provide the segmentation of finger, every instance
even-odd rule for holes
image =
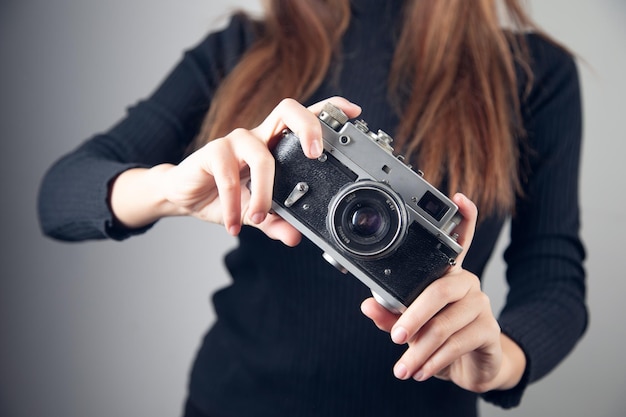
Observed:
[[[427,360],[446,345],[452,343],[451,347],[455,347],[457,343],[463,341],[460,339],[454,339],[454,335],[458,334],[464,329],[472,326],[481,313],[480,303],[474,303],[471,296],[472,300],[466,299],[448,306],[427,322],[413,338],[409,341],[410,348],[398,361],[397,366],[403,368],[406,372],[401,377],[407,378],[414,374],[421,368]]]
[[[301,233],[286,221],[279,216],[274,214],[269,214],[262,223],[256,226],[261,230],[269,237],[272,239],[281,241],[288,246],[293,247],[299,244],[302,237]]]
[[[359,116],[362,110],[360,106],[357,105],[342,97],[334,96],[314,104],[308,107],[309,111],[317,115],[319,115],[323,109],[326,104],[330,103],[339,108],[351,119]]]
[[[210,153],[209,157],[202,159],[206,166],[206,171],[213,176],[219,196],[222,213],[223,222],[228,232],[232,235],[236,235],[239,233],[241,224],[241,204],[240,163],[230,145],[230,141],[225,138],[221,138],[213,141],[202,150]]]
[[[295,100],[291,99],[284,99],[278,104],[260,125],[253,130],[254,134],[267,143],[286,128],[290,129],[300,140],[305,155],[310,158],[316,158],[320,156],[322,151],[322,133],[318,118],[310,111]]]
[[[319,120],[316,115],[320,113],[324,105],[329,102],[340,108],[350,119],[357,116],[361,113],[361,108],[345,99],[340,97],[332,97],[306,108],[294,99],[285,99],[281,101],[261,124],[256,128],[253,131],[267,143],[286,128],[288,128],[300,139],[303,151],[308,158],[316,158],[320,156],[323,150],[322,132]]]
[[[326,104],[330,103],[342,110],[346,115],[350,119],[357,117],[361,112],[361,107],[353,103],[342,97],[335,96],[314,104],[308,107],[309,111],[316,115],[320,114]],[[321,135],[319,140],[315,139],[310,143],[306,142],[302,143],[303,149],[311,148],[311,156],[318,157],[323,152],[323,141]]]
[[[378,328],[389,333],[399,316],[392,313],[381,305],[372,296],[361,303],[361,310],[364,315],[371,319]]]
[[[474,331],[467,329],[462,329],[458,333],[453,335],[442,344],[438,350],[427,354],[419,351],[417,347],[411,347],[394,366],[394,375],[399,379],[406,379],[413,378],[418,381],[423,381],[441,372],[455,362],[458,358],[479,348],[481,344],[480,339]],[[421,352],[417,356],[415,352]]]
[[[461,271],[458,273],[448,274],[430,284],[405,311],[400,317],[391,330],[391,337],[394,342],[398,344],[404,344],[416,335],[424,325],[436,315],[440,311],[449,304],[459,301],[469,293],[474,286],[480,285],[477,278],[472,274],[466,271]]]
[[[478,210],[475,204],[463,194],[457,193],[451,198],[457,205],[464,220],[455,228],[454,232],[458,234],[458,242],[463,248],[463,250],[456,260],[456,267],[460,268],[472,242],[475,230],[478,214]]]
[[[250,182],[250,198],[248,203],[246,216],[252,224],[259,224],[264,221],[271,207],[271,201],[273,190],[275,167],[274,159],[264,143],[249,131],[244,129],[237,129],[226,136],[230,142],[230,146],[237,158],[240,167],[247,166],[249,170]]]
[[[440,376],[444,378],[449,378],[449,373],[457,361],[464,356],[480,349],[493,343],[491,335],[498,337],[500,330],[495,319],[488,322],[485,320],[476,320],[472,326],[468,326],[461,329],[452,335],[429,357],[424,361],[423,365],[412,369],[414,373],[414,378],[419,381],[423,381],[433,376]],[[485,363],[481,362],[473,363],[469,361],[463,366],[468,367],[464,371],[472,374],[470,379],[477,380],[481,380],[490,378],[495,370],[493,366],[489,366]]]
[[[239,233],[242,221],[242,202],[241,198],[242,186],[242,168],[248,167],[252,191],[247,204],[246,214],[252,223],[261,223],[270,209],[274,175],[274,160],[263,142],[245,129],[237,129],[223,138],[212,141],[208,146],[206,151],[209,155],[204,159],[207,164],[207,171],[213,175],[218,192],[224,225],[231,235],[235,235]]]

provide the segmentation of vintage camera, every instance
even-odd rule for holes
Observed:
[[[377,301],[392,312],[402,312],[433,281],[443,275],[462,250],[452,230],[463,220],[456,205],[404,162],[404,157],[393,155],[392,138],[383,131],[372,132],[364,121],[349,122],[347,116],[338,108],[328,103],[319,116],[323,132],[324,152],[318,159],[309,159],[304,155],[298,138],[290,130],[285,130],[281,139],[272,151],[276,161],[275,183],[273,193],[273,210],[296,228],[324,251],[324,258],[344,273],[350,272],[369,287]]]

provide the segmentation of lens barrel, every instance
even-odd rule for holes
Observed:
[[[328,228],[335,242],[343,249],[354,256],[366,258],[376,258],[383,257],[392,252],[402,242],[407,226],[407,213],[401,198],[386,184],[367,180],[352,183],[344,187],[334,196],[329,205],[328,220]]]

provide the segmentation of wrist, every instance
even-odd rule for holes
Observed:
[[[156,221],[160,218],[185,214],[181,209],[166,199],[162,190],[166,173],[174,165],[168,164],[163,164],[148,168],[134,168],[123,172],[111,183],[110,196],[110,204],[112,212],[118,222],[129,228],[137,228],[145,226]]]
[[[494,390],[506,390],[511,389],[518,385],[524,374],[526,366],[526,357],[523,351],[516,342],[503,333],[500,336],[502,351],[502,363],[499,374],[494,382]]]

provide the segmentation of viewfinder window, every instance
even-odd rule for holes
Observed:
[[[449,207],[445,204],[431,192],[427,191],[418,202],[418,206],[422,208],[428,214],[439,222],[448,211]]]

